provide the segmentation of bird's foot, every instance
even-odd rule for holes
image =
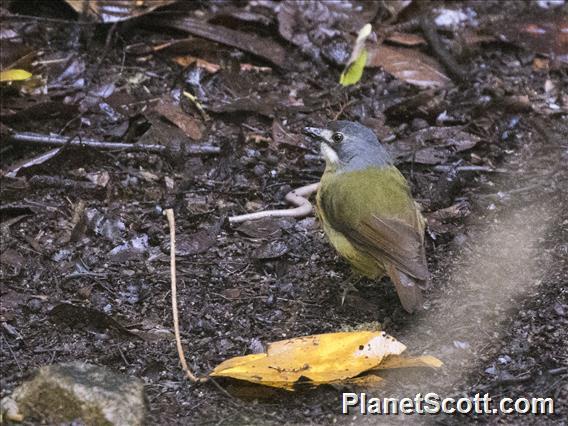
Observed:
[[[361,277],[356,277],[358,276],[351,275],[347,280],[343,281],[340,285],[343,289],[341,300],[341,306],[343,306],[345,302],[345,300],[349,291],[353,291],[358,292],[358,290],[355,286],[361,279]]]

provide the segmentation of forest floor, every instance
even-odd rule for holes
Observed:
[[[377,418],[340,414],[341,388],[323,387],[294,393],[238,386],[233,381],[220,382],[233,396],[228,396],[212,384],[193,385],[183,377],[173,338],[170,295],[168,228],[162,210],[175,209],[178,244],[178,301],[183,342],[191,369],[204,375],[225,359],[263,350],[269,342],[306,335],[377,325],[407,345],[409,355],[434,354],[445,363],[443,368],[388,371],[380,388],[367,391],[374,396],[413,396],[418,392],[457,397],[488,393],[493,397],[554,397],[556,413],[545,417],[485,416],[458,418],[482,423],[565,424],[568,413],[568,108],[566,63],[557,64],[547,55],[493,38],[466,49],[458,59],[468,68],[469,80],[432,89],[417,88],[378,68],[367,68],[359,84],[344,89],[336,84],[342,68],[323,55],[319,60],[277,31],[277,10],[251,2],[184,4],[174,11],[210,22],[215,29],[232,28],[248,34],[253,30],[286,51],[286,65],[201,38],[171,50],[140,50],[140,45],[156,46],[184,35],[144,16],[125,26],[73,24],[78,18],[62,0],[59,11],[36,2],[13,2],[2,14],[2,26],[18,34],[20,57],[24,46],[44,62],[39,74],[50,77],[33,88],[2,87],[1,202],[1,397],[6,396],[38,367],[51,363],[82,360],[145,380],[151,424],[286,424],[376,423]],[[391,150],[430,222],[426,248],[433,282],[425,294],[427,310],[413,316],[402,310],[390,281],[362,280],[341,305],[341,283],[350,276],[349,268],[328,244],[315,218],[271,219],[231,226],[227,217],[259,210],[287,207],[283,196],[292,189],[318,181],[323,169],[317,145],[301,136],[303,126],[317,126],[336,118],[362,122],[372,128]],[[56,148],[13,141],[13,132],[57,133],[68,137],[168,145],[166,152],[111,150],[67,145]],[[483,17],[553,19],[557,12],[541,10],[532,2],[452,2]],[[394,416],[381,421],[456,424],[456,416]],[[190,62],[193,57],[220,65],[213,71]],[[208,155],[189,152],[196,145],[220,148]],[[201,111],[183,95],[191,91],[204,106]],[[412,155],[405,155],[401,143],[414,143]],[[438,212],[456,205],[445,218]],[[450,147],[447,142],[457,133],[461,136]]]

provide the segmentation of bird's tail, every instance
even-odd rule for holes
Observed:
[[[423,309],[423,301],[422,292],[417,281],[404,273],[398,270],[392,265],[388,265],[386,269],[389,276],[393,282],[399,298],[403,307],[407,312],[412,313]]]

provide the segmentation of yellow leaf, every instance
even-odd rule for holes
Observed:
[[[20,69],[9,69],[11,70],[0,71],[0,82],[19,81],[26,80],[33,76],[27,71]]]
[[[360,376],[350,379],[343,381],[341,385],[350,385],[355,386],[362,387],[367,389],[377,387],[384,379],[374,374],[365,374],[367,375]]]
[[[399,368],[422,367],[427,367],[438,368],[443,365],[442,361],[432,356],[405,357],[397,355],[392,355],[385,358],[381,364],[376,367],[376,369],[392,369]]]
[[[340,77],[340,84],[344,86],[355,84],[361,79],[365,65],[366,65],[368,53],[365,47],[365,42],[371,33],[372,32],[372,28],[371,24],[365,24],[360,30],[352,51],[351,56],[344,71],[342,73]]]
[[[257,354],[233,358],[222,363],[213,370],[210,376],[223,376],[290,390],[294,390],[294,385],[299,383],[315,385],[337,382],[352,378],[366,371],[377,367],[387,355],[399,355],[406,349],[405,345],[383,332],[358,331],[323,334],[289,339],[269,344],[266,354]]]

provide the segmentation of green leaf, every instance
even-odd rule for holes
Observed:
[[[356,41],[355,41],[351,55],[346,67],[340,77],[340,84],[344,86],[355,84],[361,79],[365,65],[366,65],[368,53],[365,47],[365,42],[372,32],[372,28],[371,24],[365,24],[359,31]]]
[[[347,86],[355,84],[361,79],[367,59],[367,50],[363,48],[356,60],[349,65],[342,73],[340,77],[340,85]]]
[[[29,79],[33,75],[27,71],[20,69],[9,69],[11,70],[0,71],[0,82],[21,81]]]

